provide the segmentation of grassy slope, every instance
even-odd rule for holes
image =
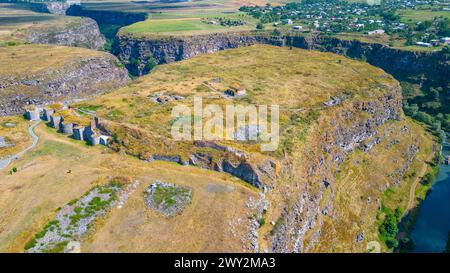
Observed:
[[[80,61],[93,57],[100,56],[106,53],[87,49],[61,46],[41,45],[36,45],[28,44],[30,45],[9,46],[1,48],[0,55],[0,59],[2,63],[0,67],[0,76],[24,76],[45,72],[50,69],[55,70],[68,64],[76,61]]]
[[[131,195],[128,203],[121,209],[114,208],[105,223],[99,222],[94,228],[97,232],[94,237],[82,242],[82,251],[217,251],[221,250],[243,251],[240,240],[232,235],[227,223],[239,217],[245,219],[253,213],[244,205],[250,196],[256,199],[256,192],[235,178],[227,175],[194,168],[159,162],[147,163],[131,157],[109,152],[106,148],[88,146],[81,142],[73,140],[58,133],[42,123],[35,131],[41,138],[39,146],[14,164],[18,167],[18,173],[8,176],[6,170],[0,172],[0,251],[22,252],[24,246],[53,216],[57,208],[80,196],[90,189],[98,178],[105,178],[110,175],[130,177],[141,181],[140,187]],[[156,179],[187,186],[193,188],[193,198],[192,203],[181,216],[167,220],[144,207],[143,190]],[[216,189],[223,189],[218,191],[210,191],[211,186]],[[158,237],[148,236],[157,233]],[[225,237],[228,241],[223,244]],[[210,210],[216,213],[209,214]]]
[[[395,80],[385,74],[382,70],[369,66],[363,62],[350,60],[336,55],[298,49],[291,49],[260,45],[201,56],[188,60],[158,67],[154,72],[137,80],[134,84],[87,103],[97,107],[97,113],[101,116],[114,121],[130,124],[152,133],[152,137],[169,137],[170,131],[172,102],[162,106],[147,99],[151,94],[163,91],[189,97],[182,103],[192,104],[192,94],[203,96],[205,105],[210,100],[219,105],[229,103],[228,99],[214,99],[234,83],[242,84],[247,90],[247,96],[239,100],[240,103],[273,104],[279,104],[282,110],[281,117],[281,127],[286,126],[294,110],[310,109],[312,108],[320,110],[323,102],[329,100],[331,96],[341,95],[345,92],[350,92],[357,98],[363,99],[369,95],[382,90],[374,88],[370,91],[367,86],[380,84],[388,86],[395,84]],[[221,83],[214,86],[216,92],[210,89],[203,83],[217,77],[222,78]],[[140,153],[155,152],[155,147],[150,146],[143,149],[139,149]],[[257,145],[246,149],[255,150],[259,149]],[[284,148],[281,144],[280,150]]]
[[[182,20],[148,20],[143,22],[139,22],[127,27],[125,27],[125,31],[132,33],[150,32],[153,33],[170,33],[181,32],[186,33],[200,31],[213,31],[223,29],[225,28],[217,25],[205,24],[201,20],[197,19],[184,19]]]

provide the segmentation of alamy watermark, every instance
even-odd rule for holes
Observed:
[[[177,104],[172,110],[172,116],[174,119],[171,128],[171,134],[173,139],[177,141],[183,141],[201,140],[206,141],[223,140],[246,141],[254,141],[260,143],[260,147],[261,151],[274,151],[278,148],[279,140],[279,105],[254,105],[228,104],[222,107],[216,104],[211,104],[203,105],[202,97],[195,96],[193,100],[193,108],[184,104]]]

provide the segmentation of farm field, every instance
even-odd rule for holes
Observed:
[[[442,17],[450,19],[450,12],[448,11],[443,11],[421,10],[399,10],[397,14],[401,17],[401,21],[404,23],[416,23],[420,21],[429,20],[433,19],[435,17]]]

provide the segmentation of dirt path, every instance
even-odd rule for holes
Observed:
[[[431,154],[422,167],[416,179],[413,183],[410,190],[409,195],[409,199],[407,207],[405,211],[405,213],[406,213],[412,209],[414,208],[415,202],[415,192],[418,184],[420,183],[421,179],[426,173],[428,165],[426,162],[431,161],[434,155],[435,154]]]
[[[37,144],[39,140],[39,138],[34,132],[34,128],[38,125],[40,124],[41,120],[38,120],[33,124],[29,126],[28,131],[33,140],[32,144],[28,147],[22,151],[14,155],[7,157],[6,159],[0,160],[0,170],[1,170],[7,167],[13,160],[17,160],[18,159],[30,150],[34,148]]]

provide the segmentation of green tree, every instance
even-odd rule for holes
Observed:
[[[380,228],[380,232],[383,237],[386,238],[395,238],[398,232],[397,221],[396,217],[392,214],[388,214],[385,219],[383,223]]]
[[[264,29],[264,24],[262,22],[258,22],[257,26],[256,24],[256,29],[260,30]]]
[[[397,248],[399,244],[398,245],[398,241],[394,238],[388,238],[385,242],[387,247],[391,249],[396,248]]]
[[[272,35],[276,36],[280,36],[281,35],[281,31],[278,29],[274,29],[272,33]]]

